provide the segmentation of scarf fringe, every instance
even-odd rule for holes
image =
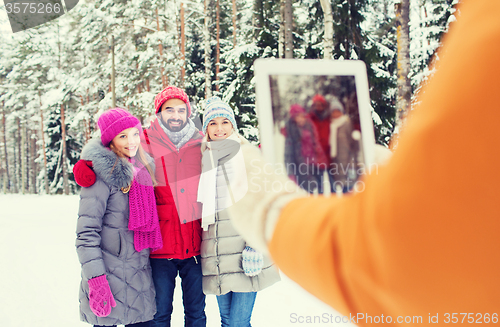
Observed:
[[[134,167],[134,177],[129,194],[129,204],[130,212],[128,229],[134,232],[134,246],[137,252],[149,247],[153,251],[161,248],[163,244],[160,230],[153,185],[151,177],[146,169],[141,165],[143,167]]]

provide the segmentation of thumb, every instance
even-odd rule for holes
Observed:
[[[377,144],[375,144],[374,153],[375,151],[375,163],[379,165],[383,165],[389,161],[389,160],[392,156],[392,151],[387,148],[384,146]]]
[[[110,302],[111,306],[112,307],[116,307],[117,304],[116,303],[113,295],[111,294]]]

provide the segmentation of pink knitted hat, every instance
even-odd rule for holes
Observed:
[[[141,124],[139,120],[124,109],[120,108],[114,108],[106,111],[98,118],[97,124],[101,132],[101,141],[104,146],[108,146],[113,139],[121,132],[126,129],[134,127],[138,129],[141,134],[142,130]]]
[[[298,115],[299,114],[304,113],[306,112],[304,108],[298,104],[292,104],[290,108],[290,117],[292,117],[292,118]]]
[[[189,100],[187,94],[181,89],[174,86],[168,86],[155,96],[155,112],[157,115],[160,111],[162,104],[166,101],[174,98],[179,99],[186,103],[187,107],[187,117],[190,117],[191,113],[191,108]]]

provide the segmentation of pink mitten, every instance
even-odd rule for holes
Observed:
[[[97,277],[93,278],[88,281],[89,289],[89,304],[92,311],[96,316],[100,317],[104,317],[109,315],[112,307],[116,307],[116,303],[112,294],[105,274]]]
[[[73,170],[74,177],[77,184],[83,187],[89,187],[94,184],[96,180],[96,176],[92,168],[93,166],[92,161],[86,160],[81,159],[74,165]]]

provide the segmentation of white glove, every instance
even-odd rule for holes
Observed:
[[[383,145],[375,144],[374,149],[375,158],[374,159],[376,164],[381,165],[385,165],[389,160],[392,156],[392,151],[384,146]]]
[[[286,170],[282,167],[278,167],[270,163],[265,162],[259,149],[253,145],[245,144],[241,148],[245,163],[246,174],[237,174],[234,178],[235,186],[248,182],[248,192],[242,199],[228,208],[231,219],[235,228],[246,241],[250,245],[258,251],[268,255],[267,244],[271,237],[282,207],[295,198],[308,196],[308,193],[301,189],[291,180],[286,175]]]
[[[245,275],[251,277],[256,276],[262,271],[263,265],[263,255],[251,247],[247,245],[242,252],[242,267],[244,271]]]
[[[235,228],[246,241],[251,246],[264,254],[269,254],[267,244],[271,239],[282,208],[295,199],[310,196],[307,192],[302,189],[286,176],[286,169],[272,164],[265,161],[259,149],[253,145],[245,144],[241,148],[245,163],[246,174],[237,174],[234,179],[235,185],[241,185],[248,182],[248,192],[242,199],[228,208],[232,222]],[[391,151],[381,145],[375,145],[375,158],[378,163],[385,163],[392,155]]]

